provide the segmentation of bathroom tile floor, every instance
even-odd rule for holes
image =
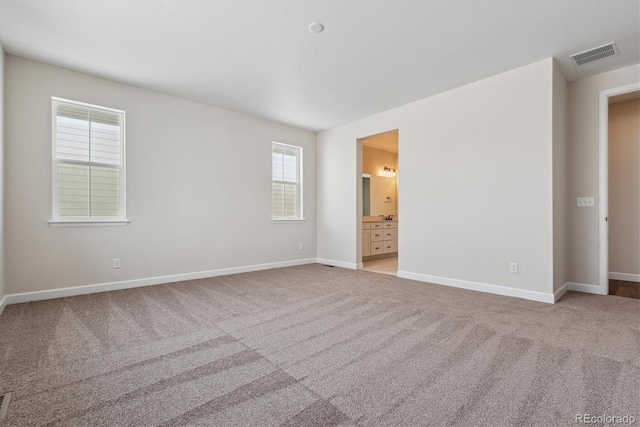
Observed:
[[[363,270],[378,273],[396,276],[398,268],[398,256],[395,257],[385,258],[369,261],[365,261],[364,264]]]

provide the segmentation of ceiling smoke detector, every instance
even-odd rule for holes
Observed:
[[[313,32],[314,33],[319,33],[323,31],[324,27],[321,23],[313,22],[315,23],[311,23],[308,27],[309,31]]]
[[[570,56],[578,67],[579,66],[598,61],[617,54],[617,50],[614,42],[613,42],[585,51],[571,55]]]

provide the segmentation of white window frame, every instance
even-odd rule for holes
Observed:
[[[76,101],[57,97],[51,97],[52,125],[52,219],[48,222],[52,226],[87,226],[110,225],[126,225],[130,222],[126,216],[126,111]],[[120,130],[121,158],[120,164],[116,166],[112,164],[93,161],[61,160],[57,158],[57,108],[58,104],[67,104],[121,115],[122,119]],[[98,216],[94,217],[58,216],[58,167],[60,163],[77,165],[106,167],[119,169],[119,196],[120,216]]]
[[[304,217],[303,206],[304,206],[303,199],[304,189],[303,182],[303,153],[304,149],[300,146],[272,141],[270,152],[270,156],[273,157],[273,150],[274,146],[278,146],[289,147],[297,149],[299,153],[297,160],[297,198],[298,210],[297,208],[298,216],[296,217],[272,217],[271,220],[274,223],[301,223],[307,221]],[[271,179],[272,187],[274,183],[285,184],[292,184],[288,181],[281,181],[273,180],[273,164],[271,170]],[[271,202],[271,211],[273,216],[273,195],[272,193]]]

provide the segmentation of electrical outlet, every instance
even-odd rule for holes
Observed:
[[[120,260],[119,258],[115,258],[114,260],[113,258],[113,269],[119,269],[120,267]]]
[[[299,243],[299,250],[302,251],[304,250],[304,245],[303,243]]]
[[[510,263],[510,273],[514,274],[518,274],[518,264],[516,263]]]
[[[594,198],[592,197],[578,197],[577,200],[577,207],[593,207],[594,205]]]

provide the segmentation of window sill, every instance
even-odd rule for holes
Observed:
[[[53,227],[81,226],[126,226],[131,222],[128,220],[99,220],[85,221],[81,220],[75,221],[53,220],[48,221],[49,225]]]
[[[302,223],[306,222],[306,219],[272,219],[271,222],[274,223]]]

